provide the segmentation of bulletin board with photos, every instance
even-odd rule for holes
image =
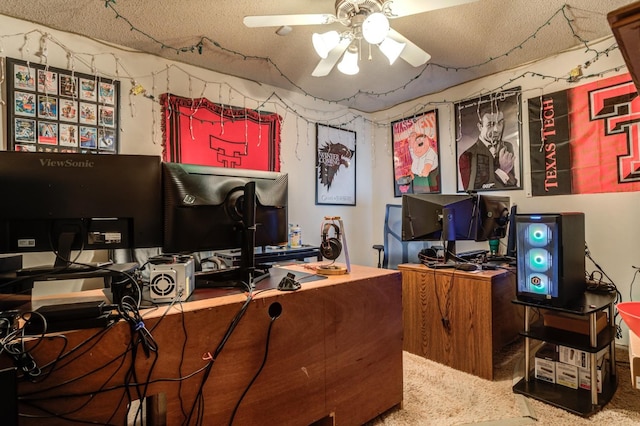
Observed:
[[[119,81],[95,75],[91,75],[11,58],[6,58],[8,150],[42,152],[65,152],[115,154],[119,153]]]

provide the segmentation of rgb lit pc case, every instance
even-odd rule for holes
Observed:
[[[585,291],[585,213],[560,213],[558,214],[518,214],[515,219],[517,246],[517,299],[528,302],[537,302],[559,307],[565,306],[581,296]]]

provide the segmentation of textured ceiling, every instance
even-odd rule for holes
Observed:
[[[338,23],[328,25],[296,26],[286,37],[275,34],[276,28],[247,28],[241,20],[248,15],[335,13],[335,0],[106,0],[5,0],[0,3],[0,14],[35,22],[57,29],[87,36],[205,68],[336,102],[366,112],[379,111],[403,102],[532,61],[547,57],[576,46],[612,35],[605,15],[610,11],[634,2],[629,0],[483,0],[391,20],[391,27],[433,56],[427,65],[415,68],[400,59],[391,66],[377,49],[372,49],[371,61],[366,48],[359,64],[361,73],[349,77],[334,69],[325,77],[310,76],[319,60],[311,44],[312,33],[344,28]],[[202,40],[202,53],[193,48]],[[187,52],[176,54],[179,48],[185,48]]]

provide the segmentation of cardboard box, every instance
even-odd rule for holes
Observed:
[[[631,385],[635,388],[640,390],[640,337],[633,332],[634,331],[629,330],[629,355],[631,378]]]
[[[571,365],[582,368],[589,369],[590,365],[591,353],[583,351],[577,349],[559,345],[558,348],[559,362]],[[608,351],[609,347],[607,346],[597,353],[596,358],[598,360]]]
[[[589,324],[589,315],[579,315],[561,312],[551,311],[546,311],[543,313],[544,325],[550,327],[586,335],[590,335]],[[608,317],[606,311],[599,311],[596,315],[596,331],[598,333],[608,326]]]
[[[570,388],[577,389],[578,387],[578,367],[574,365],[566,364],[560,362],[556,362],[556,383]]]
[[[579,387],[583,389],[590,390],[591,388],[591,380],[590,369],[578,368],[578,375]],[[602,366],[598,366],[597,373],[597,392],[600,393],[602,392],[602,381],[603,367],[608,364],[604,362]]]
[[[551,383],[555,383],[556,379],[556,372],[557,350],[555,345],[547,343],[545,343],[536,351],[534,359],[534,378]]]
[[[555,368],[556,362],[543,359],[535,357],[535,366],[534,375],[536,379],[545,381],[551,383],[555,383],[556,374],[556,370]]]

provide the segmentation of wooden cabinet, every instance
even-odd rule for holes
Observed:
[[[404,332],[404,350],[469,373],[491,380],[493,379],[493,356],[495,352],[517,337],[522,319],[522,309],[510,303],[515,297],[515,274],[509,270],[465,272],[453,269],[431,269],[421,264],[401,264],[398,268],[402,273],[403,318]]]
[[[310,274],[308,270],[296,265],[272,272],[271,278],[260,281],[246,311],[207,374],[207,367],[231,322],[247,299],[240,290],[197,289],[186,303],[142,311],[145,325],[156,341],[158,350],[147,358],[141,350],[134,359],[130,350],[131,334],[129,325],[122,320],[106,330],[86,329],[65,332],[66,340],[51,334],[36,342],[31,353],[37,365],[43,367],[43,375],[35,382],[22,381],[19,385],[21,425],[67,424],[71,421],[100,424],[125,424],[129,399],[138,399],[141,394],[158,399],[158,407],[165,407],[155,424],[181,425],[195,406],[193,421],[207,425],[229,424],[234,408],[240,402],[234,424],[304,425],[309,424],[362,424],[402,402],[403,382],[402,357],[401,275],[396,271],[352,265],[351,273],[315,281],[301,280],[302,289],[286,293],[275,289],[281,277],[291,271],[298,277]],[[69,294],[69,302],[103,292],[88,292]],[[264,367],[242,400],[243,394],[265,360]],[[0,356],[0,369],[9,358]],[[136,377],[131,376],[130,369],[135,367]]]
[[[588,293],[568,306],[560,308],[537,303],[531,303],[514,300],[514,304],[519,304],[525,307],[524,330],[522,334],[525,338],[525,377],[513,386],[513,391],[542,401],[582,416],[588,417],[610,401],[617,388],[617,380],[615,358],[615,333],[614,310],[615,294],[596,294]],[[531,346],[534,341],[542,341],[586,352],[590,358],[590,390],[582,389],[574,389],[555,383],[548,383],[534,378],[531,369]],[[557,311],[587,317],[589,322],[589,334],[582,334],[546,326],[541,319],[531,325],[530,321],[532,309]],[[597,354],[605,348],[609,348],[608,359],[609,364],[608,374],[602,373],[602,393],[597,393]],[[597,333],[597,313],[608,309],[609,325]]]

